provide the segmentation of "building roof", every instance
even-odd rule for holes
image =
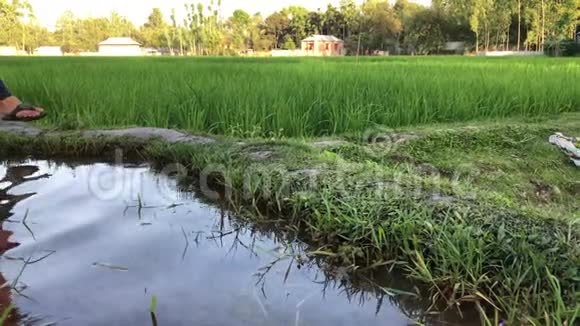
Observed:
[[[141,45],[140,43],[136,41],[129,37],[111,37],[106,40],[98,44],[101,45]]]
[[[316,41],[335,42],[342,42],[342,40],[334,36],[330,35],[313,35],[303,40],[304,41],[311,42]]]

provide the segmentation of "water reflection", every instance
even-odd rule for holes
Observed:
[[[48,173],[32,177],[40,170],[37,166],[31,165],[20,165],[18,166],[11,166],[7,168],[4,176],[0,181],[0,256],[10,249],[17,247],[20,244],[11,240],[12,232],[4,229],[3,225],[6,223],[15,223],[9,219],[13,216],[12,210],[18,203],[35,195],[34,191],[17,195],[8,193],[14,188],[25,183],[49,177]],[[5,325],[15,325],[20,318],[18,311],[13,305],[11,299],[11,289],[17,290],[17,283],[9,284],[0,272],[0,317]],[[27,222],[22,221],[23,225]]]
[[[105,164],[58,164],[42,161],[0,165],[0,175],[5,175],[0,184],[0,273],[0,283],[9,284],[0,291],[0,311],[15,306],[6,325],[31,324],[38,320],[66,325],[100,325],[104,324],[151,325],[149,307],[153,296],[157,301],[156,315],[159,325],[408,325],[408,317],[436,325],[440,319],[426,316],[424,312],[429,303],[412,294],[403,295],[390,288],[415,292],[413,285],[389,275],[374,275],[370,272],[353,275],[349,269],[327,266],[323,258],[309,256],[309,247],[298,240],[297,235],[273,223],[249,224],[224,210],[203,202],[190,187],[165,176],[153,173],[147,166],[116,167]],[[124,180],[121,188],[113,183],[118,179]],[[95,190],[95,184],[110,192]]]

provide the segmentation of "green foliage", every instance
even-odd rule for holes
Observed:
[[[387,50],[386,45],[394,42],[397,36],[401,31],[402,27],[401,22],[397,16],[395,11],[388,1],[381,1],[375,0],[373,1],[365,1],[362,7],[363,19],[361,29],[369,33],[369,44],[363,44],[363,48],[372,49],[377,50],[375,49]]]
[[[530,58],[490,58],[442,57],[433,58],[339,58],[335,59],[297,58],[107,58],[1,58],[0,63],[2,77],[15,93],[28,102],[42,104],[52,112],[43,122],[63,128],[105,127],[134,125],[177,128],[219,134],[253,132],[258,128],[265,134],[282,132],[284,136],[318,136],[364,131],[378,124],[391,127],[481,119],[500,119],[512,116],[542,116],[568,111],[577,111],[580,106],[580,88],[573,86],[580,78],[580,69],[574,59]],[[25,79],[21,69],[26,69]]]
[[[568,41],[570,42],[565,42],[563,45],[563,50],[562,52],[563,56],[570,56],[568,57],[576,56],[580,56],[580,43],[572,41]]]
[[[443,175],[451,175],[455,178],[466,180],[491,193],[495,193],[497,205],[512,207],[517,203],[526,202],[531,205],[537,205],[549,211],[551,215],[572,216],[580,210],[580,202],[576,199],[579,191],[575,176],[578,172],[571,165],[566,167],[568,158],[545,141],[552,134],[558,131],[573,135],[580,134],[580,125],[575,115],[562,117],[557,123],[545,122],[541,124],[531,123],[524,125],[516,124],[510,125],[493,123],[489,124],[479,123],[477,127],[465,128],[452,128],[429,131],[419,139],[400,146],[395,154],[415,164],[432,166]]]
[[[231,31],[231,44],[233,48],[246,50],[245,49],[249,48],[251,40],[250,36],[250,26],[252,22],[250,15],[246,12],[242,10],[236,10],[233,14],[228,21],[228,26]]]
[[[0,34],[0,46],[15,46],[19,49],[31,53],[36,48],[41,45],[51,45],[55,44],[53,35],[46,28],[39,25],[34,14],[33,9],[28,1],[12,0],[0,0],[0,24],[2,31]],[[23,23],[24,20],[28,23]]]
[[[294,41],[291,36],[287,35],[284,40],[283,49],[292,50],[296,49],[297,47]]]
[[[56,30],[53,35],[55,43],[61,45],[64,52],[72,53],[96,51],[99,43],[111,36],[137,36],[137,30],[133,24],[125,18],[114,12],[109,17],[81,19],[77,17],[71,12],[67,10],[58,20],[56,26]]]
[[[403,44],[407,49],[407,53],[428,54],[434,54],[439,52],[445,44],[444,25],[444,19],[437,11],[430,9],[420,9],[411,17],[407,21],[405,25],[405,32]]]
[[[266,18],[264,22],[264,28],[266,33],[271,36],[274,40],[274,48],[280,48],[283,43],[283,40],[289,28],[289,21],[288,17],[281,13],[275,12]]]
[[[297,47],[305,37],[314,34],[334,35],[345,40],[346,49],[349,54],[371,54],[378,50],[407,54],[439,54],[446,41],[462,41],[472,49],[498,50],[511,49],[543,50],[553,40],[575,38],[575,27],[580,17],[580,0],[545,1],[537,0],[433,0],[433,7],[425,7],[406,0],[398,0],[393,3],[386,0],[365,1],[360,5],[352,0],[341,0],[338,7],[329,4],[324,10],[310,11],[301,6],[290,6],[273,13],[265,18],[258,14],[252,16],[239,8],[228,18],[220,16],[221,1],[205,4],[191,0],[180,10],[172,9],[169,24],[159,9],[154,7],[144,26],[137,27],[125,18],[114,12],[105,17],[78,18],[68,10],[56,22],[56,30],[53,34],[37,23],[33,9],[27,1],[11,0],[0,0],[0,25],[3,29],[0,35],[0,45],[11,45],[30,52],[40,45],[61,45],[66,52],[95,51],[99,42],[111,36],[129,36],[141,42],[145,47],[162,48],[174,54],[205,55],[234,55],[250,49],[261,51],[277,48],[289,48],[291,38]],[[177,21],[178,16],[185,16],[182,22]]]
[[[158,8],[154,8],[148,18],[146,23],[142,26],[140,31],[141,35],[140,36],[145,46],[157,48],[165,47],[167,44],[167,39],[166,32],[169,27],[167,23],[164,19],[161,10]]]
[[[290,6],[279,11],[282,15],[288,18],[288,26],[286,34],[294,39],[294,43],[297,44],[309,34],[315,34],[312,30],[313,24],[310,20],[309,11],[305,8],[301,6]],[[286,39],[283,40],[286,42]]]

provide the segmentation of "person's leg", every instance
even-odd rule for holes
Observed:
[[[1,79],[0,81],[0,101],[2,101],[12,96],[11,92],[10,91]]]
[[[23,104],[17,97],[13,96],[9,89],[1,79],[0,81],[0,118],[9,114],[20,105]],[[35,109],[25,110],[21,111],[16,114],[16,117],[21,118],[34,118],[40,116],[43,111],[43,108],[33,108]]]

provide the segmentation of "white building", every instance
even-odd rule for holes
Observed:
[[[63,52],[60,46],[41,46],[34,50],[35,55],[42,56],[62,56]]]
[[[141,44],[129,37],[111,37],[104,41],[99,44],[99,54],[106,56],[139,56],[143,55],[140,45]]]
[[[16,47],[10,46],[0,46],[0,56],[16,56],[18,53],[18,51]]]

